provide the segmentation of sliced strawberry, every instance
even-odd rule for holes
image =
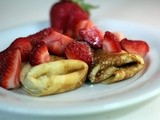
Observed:
[[[101,48],[102,43],[103,39],[103,35],[101,31],[96,27],[92,27],[90,28],[86,28],[79,30],[79,37],[83,40],[87,42],[94,48]]]
[[[118,41],[120,41],[125,38],[123,33],[119,32],[111,32],[117,37]]]
[[[91,64],[93,60],[93,53],[91,47],[85,42],[81,42],[75,41],[71,43],[67,46],[67,47],[65,51],[65,55],[66,55],[68,59],[76,59],[81,60],[87,63],[87,64]]]
[[[28,36],[28,37],[33,45],[36,46],[39,42],[43,41],[48,46],[49,52],[55,55],[61,56],[64,55],[64,50],[69,43],[73,42],[73,39],[62,34],[55,31],[51,28],[46,28],[48,29],[45,29],[33,35]]]
[[[51,32],[54,30],[51,28],[47,28],[45,29],[44,29],[34,34],[30,35],[27,37],[30,41],[33,47],[34,46],[35,46],[45,38],[48,37],[50,37]],[[50,39],[51,39],[52,38],[50,38]]]
[[[21,54],[19,49],[16,49],[12,50],[8,50],[0,53],[0,86],[6,89],[9,89],[18,88],[20,84],[19,80],[21,68]]]
[[[121,47],[119,42],[116,36],[112,33],[108,31],[106,32],[105,33],[102,45],[103,50],[107,51],[108,52],[121,52]]]
[[[11,50],[18,48],[19,48],[21,52],[21,56],[22,62],[26,62],[29,58],[29,54],[32,48],[32,46],[28,38],[22,37],[15,39],[11,44],[9,47],[9,49],[13,49]]]
[[[146,55],[149,51],[149,46],[145,41],[139,40],[129,40],[126,38],[124,39],[120,42],[120,43],[123,49],[130,53],[137,54],[143,57],[147,56]]]
[[[44,42],[41,42],[31,50],[29,58],[29,63],[33,66],[44,63],[50,61],[50,57],[47,46],[46,45]]]
[[[90,28],[94,26],[93,22],[90,20],[81,20],[76,26],[74,30],[74,33],[77,38],[79,35],[79,30],[86,28]]]
[[[46,44],[48,47],[49,51],[55,55],[62,56],[64,55],[64,51],[67,45],[75,40],[73,40],[73,39],[69,37],[55,31],[51,31],[53,32],[49,35],[51,36],[49,36],[42,40],[46,43]]]

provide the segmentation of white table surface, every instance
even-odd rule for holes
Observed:
[[[116,19],[125,20],[137,23],[144,24],[144,25],[152,27],[156,29],[160,28],[160,12],[159,14],[160,9],[159,4],[160,6],[160,0],[93,0],[89,2],[91,2],[100,6],[99,9],[93,10],[91,14],[93,15],[91,16],[93,20],[97,20],[101,18]],[[26,24],[27,23],[32,23],[42,21],[49,21],[49,12],[51,5],[56,1],[54,0],[4,0],[0,0],[0,31],[6,29]],[[149,100],[136,105],[127,107],[119,110],[111,112],[106,115],[106,119],[109,120],[156,120],[160,119],[160,96],[157,96]],[[14,120],[13,118],[10,119]],[[99,12],[102,11],[104,12]]]

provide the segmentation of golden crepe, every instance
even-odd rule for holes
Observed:
[[[88,77],[89,79],[92,83],[99,83],[99,82],[107,84],[116,82],[121,81],[125,79],[129,78],[133,76],[141,70],[144,66],[144,61],[142,57],[138,55],[128,53],[124,52],[120,53],[107,53],[101,50],[95,53],[93,65],[92,63]]]
[[[85,62],[78,60],[73,60],[69,59],[71,60],[60,60],[46,63],[42,64],[32,67],[29,63],[25,65],[24,66],[21,73],[20,78],[21,84],[22,82],[23,89],[33,96],[42,96],[52,94],[60,93],[72,90],[80,87],[81,86],[82,86],[86,79],[86,77],[88,70],[88,66]]]

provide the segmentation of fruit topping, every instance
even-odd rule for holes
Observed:
[[[32,49],[29,57],[29,63],[33,66],[44,63],[50,61],[50,57],[47,46],[46,45],[44,42],[40,42],[37,46]]]
[[[91,64],[93,60],[93,53],[91,47],[85,42],[81,42],[75,41],[71,43],[67,46],[67,47],[65,51],[65,55],[66,55],[68,59],[76,59],[81,60],[87,63],[87,64]]]
[[[35,34],[28,36],[29,40],[30,39],[32,45],[35,46],[39,43],[39,42],[44,41],[48,48],[50,53],[53,53],[51,54],[62,56],[64,54],[64,50],[67,45],[73,41],[73,39],[62,34],[57,32],[53,29],[52,28],[48,28],[43,30],[42,30],[39,32],[38,32]]]
[[[90,20],[83,20],[79,22],[76,26],[74,30],[74,34],[76,38],[77,37],[78,39],[79,35],[79,30],[87,28],[90,28],[94,26],[93,22]]]
[[[15,39],[11,44],[9,47],[10,50],[15,50],[13,49],[19,48],[20,49],[22,62],[24,62],[28,61],[29,57],[29,54],[32,48],[32,46],[28,38],[24,37],[20,37],[20,38]]]
[[[149,48],[148,44],[144,41],[140,40],[129,40],[126,38],[122,40],[121,39],[120,43],[123,49],[130,53],[137,54],[143,57],[145,57],[148,52],[149,52]]]
[[[44,41],[42,40],[46,38],[48,39],[51,39],[51,35],[52,37],[51,32],[54,30],[51,28],[47,28],[45,29],[44,29],[34,34],[30,35],[27,37],[30,41],[33,46],[36,46],[40,41]]]
[[[20,51],[19,49],[15,49],[13,50],[8,50],[0,53],[0,86],[6,89],[11,89],[20,87],[19,86],[19,81],[21,69],[21,56]]]
[[[108,31],[106,31],[104,37],[102,45],[103,50],[107,51],[108,52],[118,52],[116,53],[121,52],[121,47],[119,41],[116,36],[112,33]]]
[[[64,55],[64,51],[68,44],[73,42],[73,39],[67,36],[62,34],[55,31],[52,31],[51,36],[52,36],[50,40],[49,37],[47,40],[47,38],[43,40],[46,44],[47,45],[50,52],[55,55],[62,56]]]
[[[79,35],[81,39],[87,42],[94,48],[101,48],[103,37],[103,36],[102,32],[95,27],[90,27],[92,28],[86,28],[79,30]]]
[[[118,32],[111,32],[117,37],[118,41],[120,41],[125,38],[123,34],[124,33]]]
[[[33,46],[35,46],[41,41],[45,38],[50,36],[51,33],[53,29],[51,28],[48,28],[44,29],[34,34],[27,36],[27,37],[30,41]]]

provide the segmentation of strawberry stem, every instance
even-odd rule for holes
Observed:
[[[99,7],[98,6],[87,3],[84,2],[84,0],[70,0],[73,2],[79,5],[81,8],[89,13],[90,9],[94,9]]]

